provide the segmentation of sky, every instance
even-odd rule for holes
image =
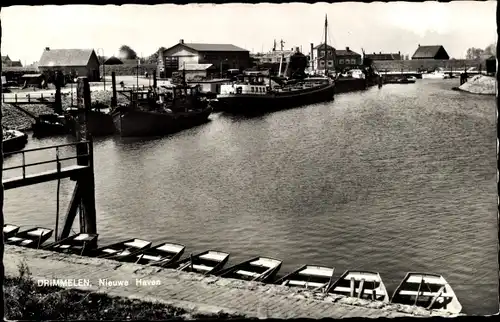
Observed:
[[[2,8],[0,15],[2,27],[1,52],[14,60],[29,64],[38,61],[45,47],[56,49],[67,48],[92,48],[106,56],[117,55],[120,45],[130,45],[139,55],[148,56],[162,46],[167,48],[177,44],[181,38],[186,42],[213,43],[230,43],[254,52],[268,51],[272,48],[274,40],[284,39],[284,48],[300,47],[306,55],[310,50],[310,43],[318,44],[324,41],[324,15],[328,16],[328,44],[340,49],[347,47],[361,54],[363,48],[366,53],[381,52],[400,52],[411,56],[419,45],[443,45],[451,57],[464,59],[467,48],[474,47],[483,48],[496,41],[496,1],[457,1],[449,3],[429,2],[421,3],[402,2],[394,3],[356,3],[276,4],[176,5],[169,4],[150,6],[143,5],[107,6],[78,5],[56,6],[15,6]]]

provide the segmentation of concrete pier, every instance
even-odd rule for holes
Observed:
[[[111,296],[134,298],[147,301],[156,301],[176,306],[194,313],[212,313],[223,312],[261,318],[297,318],[301,317],[318,318],[368,317],[370,318],[416,316],[422,317],[431,316],[451,316],[439,311],[432,312],[421,308],[363,300],[341,296],[318,294],[282,286],[242,281],[182,272],[174,270],[157,268],[102,259],[75,256],[40,250],[36,250],[6,245],[4,261],[6,276],[18,276],[19,263],[24,263],[29,267],[35,282],[54,279],[67,280],[86,280],[80,285],[67,285],[63,287],[107,293]]]

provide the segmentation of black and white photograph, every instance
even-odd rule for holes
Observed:
[[[75,5],[9,5],[1,9],[1,210],[2,301],[5,320],[162,320],[245,319],[448,317],[493,315],[499,312],[499,225],[497,147],[497,1],[391,2],[173,4]]]

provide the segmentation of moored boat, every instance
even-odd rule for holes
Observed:
[[[186,247],[183,245],[171,243],[162,243],[162,244],[146,249],[139,253],[135,255],[132,259],[136,262],[134,263],[151,265],[158,266],[164,266],[177,260],[181,257]]]
[[[447,75],[441,71],[436,70],[436,71],[430,73],[426,73],[422,74],[422,79],[443,79],[447,78]]]
[[[343,275],[326,289],[326,293],[334,293],[352,297],[356,297],[364,299],[374,300],[386,302],[389,302],[389,296],[379,273],[367,271],[348,271],[343,272]]]
[[[209,104],[209,100],[201,94],[197,85],[192,86],[187,85],[184,80],[182,84],[176,84],[169,86],[162,86],[157,89],[121,91],[124,96],[129,93],[130,104],[122,104],[115,108],[111,113],[116,130],[124,137],[135,137],[165,135],[174,133],[202,124],[207,121],[213,109]]]
[[[3,231],[4,240],[5,240],[16,235],[18,232],[20,228],[19,226],[8,224],[4,224]]]
[[[116,131],[115,125],[112,117],[109,111],[94,108],[86,113],[86,117],[87,131],[94,137],[110,135],[114,134]],[[70,132],[75,135],[77,127],[78,119],[78,108],[74,107],[66,108],[66,112],[70,117],[69,124],[70,128]]]
[[[272,79],[267,80],[265,76],[252,74],[254,75],[241,75],[239,81],[226,85],[221,85],[221,92],[217,97],[217,106],[222,110],[226,112],[240,114],[264,113],[300,106],[329,101],[333,99],[335,91],[335,81],[330,78],[324,77],[312,77],[287,83],[276,84]]]
[[[32,126],[33,136],[39,138],[47,136],[67,134],[69,133],[69,128],[65,116],[53,113],[54,114],[42,114],[37,117],[34,124]]]
[[[281,267],[283,261],[275,259],[264,257],[256,257],[215,273],[215,275],[228,278],[232,278],[245,280],[252,281],[256,281],[265,283],[273,280]]]
[[[81,255],[81,256],[86,255],[97,248],[97,244],[98,234],[78,233],[62,240],[53,243],[44,247],[45,250],[55,251],[57,252]]]
[[[28,139],[27,134],[17,130],[3,129],[3,153],[9,153],[21,150],[26,146]]]
[[[305,265],[277,280],[274,284],[280,284],[284,286],[296,287],[308,289],[321,290],[326,290],[329,284],[333,282],[334,268],[319,266]]]
[[[442,310],[454,314],[459,314],[462,310],[462,306],[452,288],[441,275],[424,273],[414,273],[410,272],[405,277],[395,291],[391,299],[391,303],[405,304],[419,306],[432,310]]]
[[[169,265],[163,266],[166,267],[173,268],[181,271],[194,272],[202,274],[207,275],[211,274],[221,269],[227,262],[229,258],[230,254],[223,252],[211,250],[197,254],[192,255],[182,260],[173,263]]]
[[[148,248],[151,247],[152,243],[153,242],[140,239],[134,238],[136,239],[131,239],[110,245],[102,247],[98,249],[91,253],[91,256],[101,258],[112,259],[122,261],[126,261],[135,256],[135,255]]]
[[[49,229],[41,227],[37,227],[35,228],[29,229],[25,231],[18,232],[15,236],[10,237],[6,239],[5,243],[11,245],[21,246],[38,249],[51,237],[53,233],[53,229]]]

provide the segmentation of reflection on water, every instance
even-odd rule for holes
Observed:
[[[252,118],[237,118],[215,113],[210,123],[163,138],[136,139],[104,138],[95,141],[96,200],[101,244],[132,237],[184,243],[190,252],[217,248],[231,253],[230,264],[258,254],[284,259],[282,272],[287,272],[305,263],[334,266],[338,277],[346,269],[367,269],[379,271],[391,293],[408,270],[441,273],[451,283],[468,313],[486,314],[498,311],[497,299],[496,158],[495,102],[493,97],[475,96],[449,90],[457,81],[419,81],[415,84],[374,87],[365,92],[338,95],[334,102],[289,110]],[[5,222],[25,225],[54,226],[56,181],[35,186],[6,191]],[[65,180],[61,183],[62,209],[67,207],[75,183]],[[56,138],[40,141],[31,138],[27,148],[66,142],[71,139]],[[49,158],[40,152],[33,159]],[[13,158],[6,160],[6,167],[16,162]]]

